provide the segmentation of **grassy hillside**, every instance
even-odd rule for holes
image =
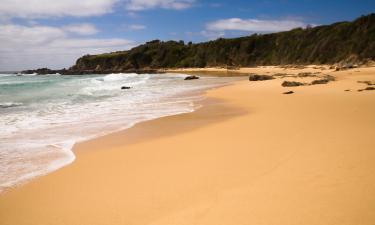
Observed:
[[[231,39],[222,39],[196,44],[172,41],[163,42],[158,40],[151,41],[130,50],[97,55],[87,55],[79,58],[71,70],[76,71],[118,71],[143,70],[165,68],[198,67],[221,66],[243,66],[297,64],[324,64],[335,63],[349,59],[354,60],[375,59],[375,13],[359,18],[352,22],[341,22],[330,25],[311,28],[299,28],[284,32],[260,35],[255,34],[251,36]]]

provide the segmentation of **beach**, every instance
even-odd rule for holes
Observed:
[[[195,224],[210,225],[246,224],[311,225],[325,224],[336,225],[369,225],[375,222],[375,146],[373,142],[375,131],[375,90],[362,90],[371,86],[357,81],[375,81],[375,67],[369,67],[338,71],[312,66],[304,69],[272,67],[244,68],[237,71],[247,76],[229,85],[207,91],[205,100],[198,103],[203,106],[193,112],[165,117],[140,123],[129,129],[76,144],[74,148],[76,159],[73,163],[48,175],[40,177],[0,195],[0,225],[58,225],[62,224],[97,225],[111,224],[144,225]],[[273,80],[248,82],[247,73],[274,74],[283,73],[296,75],[304,72],[319,72],[319,76],[327,73],[337,79],[327,84],[292,87],[282,87],[281,83],[286,80],[310,82],[317,77],[291,77],[280,75]],[[220,71],[216,69],[205,70],[214,73]],[[286,90],[295,93],[285,95]]]

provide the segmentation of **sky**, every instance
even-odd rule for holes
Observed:
[[[220,37],[234,37],[250,35],[254,33],[266,33],[283,31],[298,27],[314,26],[334,23],[340,21],[350,21],[360,16],[375,12],[375,0],[220,0],[0,0],[0,71],[14,71],[47,67],[54,69],[67,68],[73,65],[78,57],[87,54],[96,54],[129,49],[150,40],[183,40],[187,42],[191,41],[195,43],[216,39]]]

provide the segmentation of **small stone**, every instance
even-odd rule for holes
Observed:
[[[199,79],[199,77],[194,75],[189,76],[185,77],[184,81],[185,80],[190,80]]]

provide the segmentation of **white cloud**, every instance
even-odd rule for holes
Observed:
[[[156,8],[172,9],[179,10],[189,8],[194,4],[195,0],[126,0],[126,9],[132,11],[138,11]]]
[[[99,32],[95,26],[91,24],[85,23],[81,23],[83,24],[73,24],[64,26],[63,29],[64,30],[68,32],[73,33],[80,35],[91,35],[95,34]]]
[[[95,16],[105,14],[111,12],[114,5],[118,0],[0,0],[0,14],[2,17],[19,18],[42,18],[51,17],[74,16],[78,17],[91,16]]]
[[[85,54],[95,54],[128,49],[134,46],[135,42],[125,39],[111,38],[107,39],[91,38],[73,38],[64,28],[45,26],[24,26],[9,24],[7,25],[0,25],[0,70],[14,70],[27,69],[47,66],[51,68],[57,68],[68,67],[74,64],[75,60],[79,57]]]
[[[134,30],[142,30],[146,29],[146,26],[145,25],[137,24],[131,24],[133,25],[129,25],[129,29]]]
[[[12,50],[12,49],[17,50],[16,48],[21,44],[27,46],[34,46],[48,43],[54,40],[64,38],[66,34],[63,30],[55,27],[45,26],[34,26],[30,27],[15,25],[0,25],[0,40],[1,52],[7,49]]]
[[[269,20],[249,19],[231,18],[229,19],[224,19],[211,22],[206,25],[207,30],[216,31],[227,31],[231,30],[236,31],[261,32],[273,32],[284,31],[292,29],[298,27],[304,27],[307,25],[301,21],[291,20]]]
[[[126,9],[130,11],[137,11],[156,8],[175,9],[183,9],[191,7],[196,0],[0,0],[0,19],[4,20],[7,18],[17,18],[32,19],[39,18],[62,17],[66,16],[81,17],[96,16],[106,14],[111,12],[117,3],[124,4]]]

